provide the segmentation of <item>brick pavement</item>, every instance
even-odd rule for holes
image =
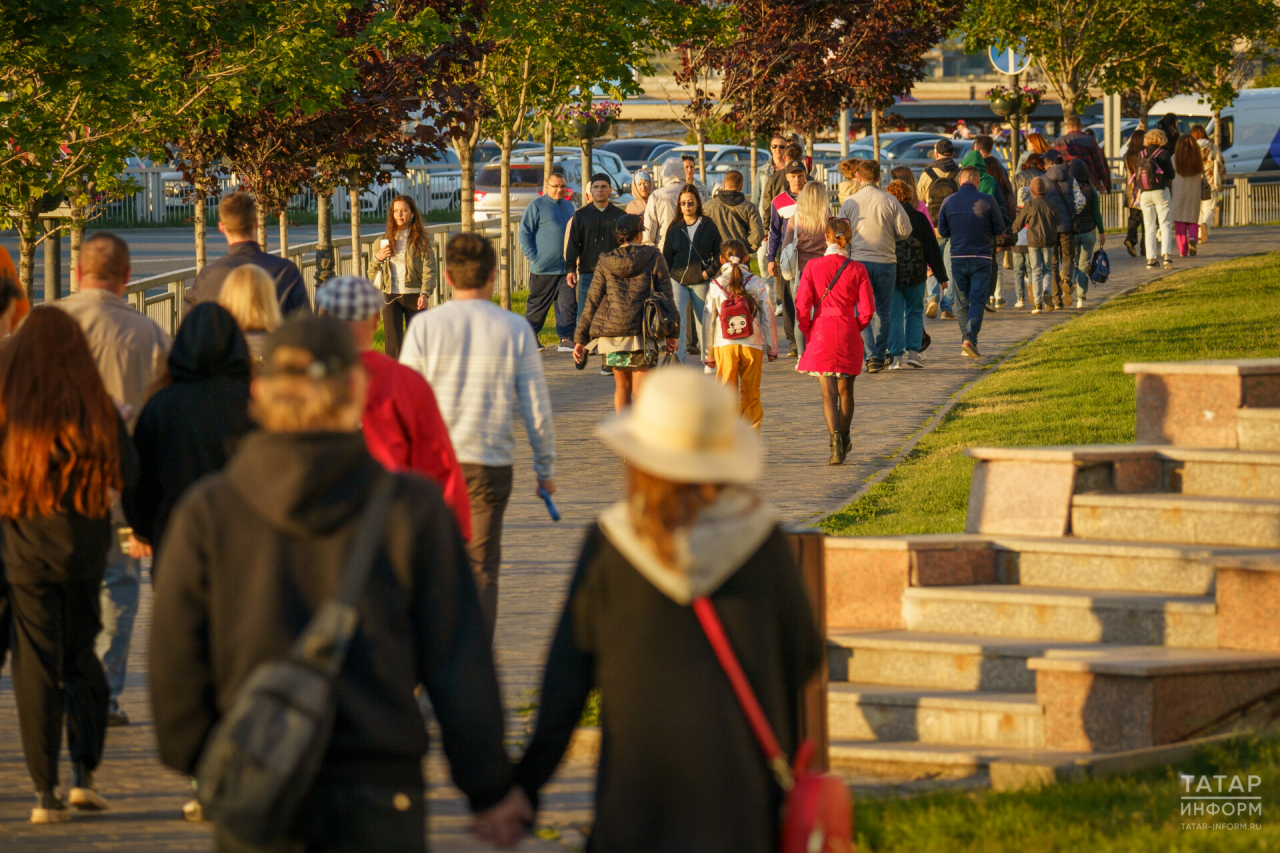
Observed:
[[[1015,346],[1078,313],[1067,310],[1034,316],[1010,307],[986,317],[979,344],[986,357],[976,364],[960,358],[958,325],[953,321],[925,321],[933,340],[925,369],[886,372],[857,379],[853,450],[843,467],[826,466],[828,447],[816,380],[795,374],[793,359],[766,365],[762,392],[767,463],[765,489],[790,523],[805,524],[840,506],[902,446],[941,405]],[[584,528],[602,507],[619,495],[623,469],[592,434],[594,426],[611,412],[612,379],[590,371],[574,372],[568,355],[549,353],[545,358],[555,409],[558,454],[557,503],[565,520],[553,525],[536,496],[527,446],[520,443],[513,497],[507,518],[496,647],[508,709],[534,700],[547,643],[562,602]],[[9,678],[0,678],[0,849],[16,851],[180,851],[209,850],[208,827],[186,824],[178,816],[187,791],[184,780],[162,768],[156,759],[146,697],[145,649],[150,610],[149,589],[144,593],[123,705],[135,722],[126,729],[111,729],[99,780],[113,811],[52,827],[34,827],[26,822],[31,802],[29,779],[22,759]],[[564,850],[582,842],[576,828],[590,821],[592,767],[571,761],[548,789],[540,822],[545,839],[528,839],[522,850]],[[466,835],[466,804],[448,782],[444,759],[436,751],[428,760],[432,850],[450,853],[483,849]],[[1276,228],[1217,229],[1198,257],[1177,262],[1178,270],[1275,247]],[[1107,285],[1096,288],[1087,305],[1153,277],[1112,238],[1113,275]],[[513,752],[525,736],[525,718],[511,712],[509,734]]]

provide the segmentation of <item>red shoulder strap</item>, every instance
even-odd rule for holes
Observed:
[[[713,604],[707,597],[699,597],[692,601],[693,609],[731,685],[773,773],[784,790],[789,790],[793,783],[791,770],[750,684],[737,659]]]

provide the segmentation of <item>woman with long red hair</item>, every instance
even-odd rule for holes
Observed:
[[[93,774],[103,755],[109,690],[93,645],[100,628],[99,594],[112,532],[110,512],[114,494],[136,479],[137,461],[127,431],[103,385],[85,337],[75,319],[53,307],[37,307],[30,314],[0,354],[0,552],[9,584],[14,628],[13,680],[24,754],[38,795],[32,823],[60,822],[69,819],[68,802],[79,809],[100,810],[108,806],[94,787]],[[67,801],[58,791],[58,764],[64,713],[74,777]]]

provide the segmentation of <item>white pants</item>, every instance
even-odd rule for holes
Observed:
[[[1167,189],[1142,191],[1140,198],[1145,236],[1145,251],[1148,261],[1154,260],[1163,255],[1174,255],[1174,229],[1171,214],[1171,192]]]

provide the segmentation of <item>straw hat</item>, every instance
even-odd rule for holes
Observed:
[[[639,470],[670,481],[686,483],[752,483],[760,477],[762,466],[762,448],[758,432],[740,417],[737,396],[724,385],[698,369],[670,367],[651,372],[640,387],[633,407],[609,419],[596,430],[609,448]]]

